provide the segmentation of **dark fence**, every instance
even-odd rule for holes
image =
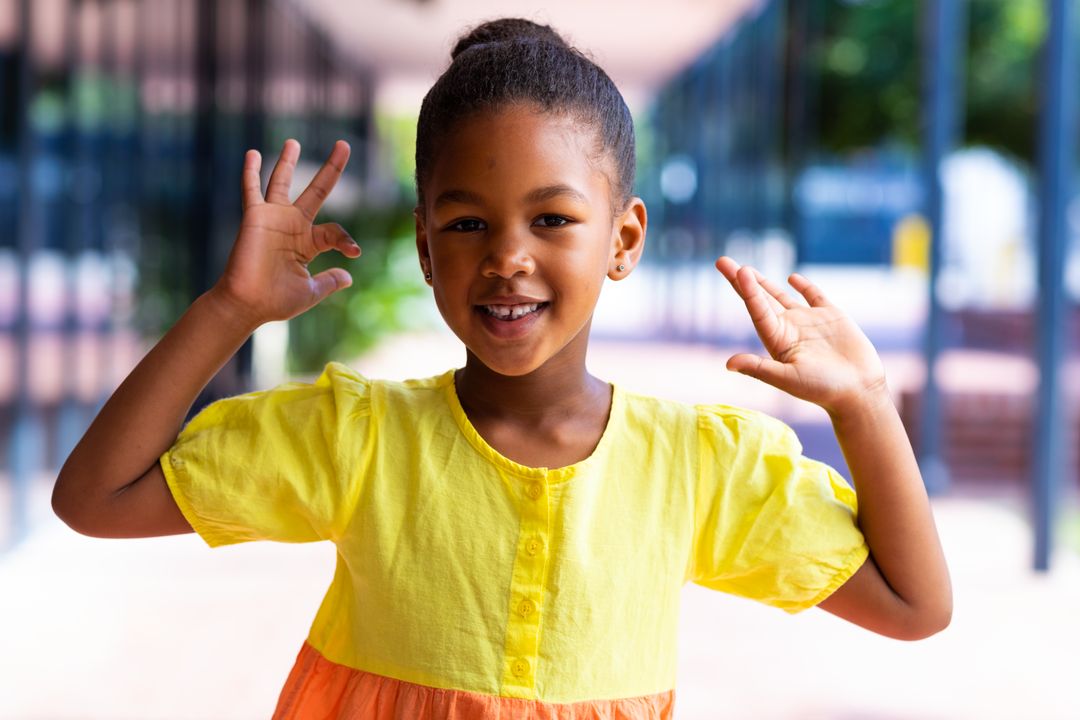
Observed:
[[[245,149],[260,148],[268,168],[286,136],[303,137],[305,159],[323,157],[338,137],[354,146],[349,174],[363,182],[373,128],[373,74],[337,53],[325,34],[287,3],[258,0],[0,0],[0,321],[0,468],[8,469],[6,487],[0,484],[0,548],[27,533],[27,496],[33,477],[58,468],[108,393],[143,350],[139,338],[159,335],[221,273],[239,217],[239,174]],[[250,342],[206,389],[193,411],[213,398],[246,390],[251,366]]]

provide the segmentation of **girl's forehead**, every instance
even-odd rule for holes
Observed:
[[[565,112],[546,111],[530,104],[515,104],[494,109],[476,112],[454,123],[444,137],[444,145],[463,143],[472,145],[491,146],[493,150],[506,148],[508,144],[558,141],[560,145],[585,147],[596,142],[596,131],[588,124]]]
[[[602,178],[606,190],[607,178],[595,129],[568,114],[547,112],[528,106],[511,106],[497,110],[472,114],[455,124],[444,136],[432,165],[430,182],[437,184],[472,180],[479,182],[499,178],[504,182],[518,178],[525,180],[543,176],[564,177],[585,183]]]

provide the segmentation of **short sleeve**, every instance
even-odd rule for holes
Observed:
[[[689,580],[705,587],[734,594],[796,613],[824,600],[858,570],[868,556],[868,548],[856,522],[857,504],[855,493],[836,470],[821,462],[805,457],[795,433],[784,423],[762,413],[722,405],[698,406],[700,469],[696,498],[694,547]]]
[[[182,430],[173,445],[158,458],[167,483],[183,515],[207,544],[213,547],[254,540],[304,542],[339,538],[352,514],[369,452],[370,414],[370,383],[341,363],[329,363],[313,383],[290,382],[273,388],[222,399],[205,406]]]

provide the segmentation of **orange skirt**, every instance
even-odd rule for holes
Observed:
[[[328,660],[305,641],[283,689],[274,716],[274,720],[536,720],[670,720],[673,716],[674,690],[640,697],[570,703],[550,703],[424,686],[350,668]]]

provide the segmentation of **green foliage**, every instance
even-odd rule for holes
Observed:
[[[966,71],[966,138],[969,143],[993,146],[1030,162],[1034,161],[1037,129],[1037,96],[1040,79],[1039,53],[1045,32],[1044,3],[1039,0],[978,0],[969,4],[969,48]]]
[[[399,203],[383,208],[358,210],[352,217],[337,219],[363,249],[358,259],[349,259],[334,251],[322,254],[308,266],[312,275],[334,266],[346,268],[353,278],[352,286],[331,295],[316,307],[289,321],[288,371],[295,373],[317,372],[329,360],[351,358],[371,347],[387,333],[416,326],[430,314],[426,311],[430,304],[425,298],[427,287],[422,281],[416,254],[411,203]]]
[[[382,139],[388,156],[388,160],[398,187],[398,191],[405,197],[415,197],[414,175],[415,171],[415,152],[417,115],[397,115],[379,114],[376,119],[379,135]]]
[[[854,4],[828,0],[816,3],[818,13],[810,12],[812,22],[821,22],[820,34],[808,49],[812,66],[808,82],[813,83],[815,73],[819,79],[818,118],[816,123],[820,131],[820,143],[827,150],[839,152],[890,143],[912,146],[917,145],[919,128],[919,83],[917,59],[917,4],[906,0],[879,0]]]
[[[860,2],[833,0],[807,0],[813,4],[807,15],[813,25],[805,59],[810,65],[807,81],[817,96],[816,111],[810,121],[819,129],[821,149],[842,154],[861,148],[891,144],[917,148],[921,137],[920,122],[923,63],[922,13],[929,3],[914,3],[909,0],[867,0]],[[966,0],[966,52],[962,62],[965,76],[963,143],[989,145],[1027,161],[1033,160],[1039,75],[1038,56],[1045,30],[1045,15],[1042,0]]]
[[[381,115],[376,118],[380,163],[389,169],[391,185],[383,190],[396,200],[384,205],[361,208],[347,218],[330,218],[321,222],[338,221],[363,249],[361,257],[352,261],[335,252],[324,253],[310,264],[309,271],[314,274],[333,266],[343,267],[350,272],[354,282],[349,288],[335,293],[314,308],[290,321],[288,357],[289,371],[297,373],[317,372],[330,359],[348,359],[368,349],[388,333],[416,327],[432,317],[428,286],[423,281],[416,253],[413,211],[415,203],[414,182],[414,159],[416,115]]]

